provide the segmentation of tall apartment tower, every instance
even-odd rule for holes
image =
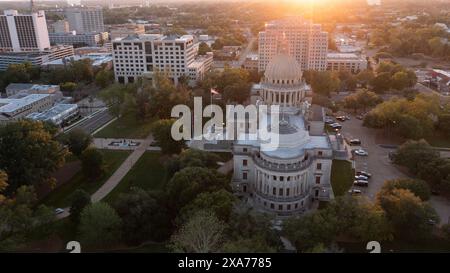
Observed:
[[[5,10],[3,15],[0,15],[0,52],[12,52],[41,51],[50,48],[50,44],[45,15],[44,11],[33,12],[30,14],[19,14],[17,10]]]
[[[97,32],[104,32],[104,25],[103,12],[101,7],[77,7],[75,8],[69,8],[65,10],[65,15],[69,24],[70,31],[75,31],[80,34],[84,33]]]
[[[286,39],[288,46],[288,53],[296,59],[301,66],[302,70],[315,70],[322,71],[326,70],[327,66],[328,36],[327,32],[322,31],[320,24],[314,24],[310,21],[306,20],[301,17],[286,17],[288,18],[272,21],[266,24],[265,30],[259,33],[259,65],[258,70],[261,72],[265,71],[266,67],[279,50],[280,39]]]

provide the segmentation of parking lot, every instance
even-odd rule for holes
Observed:
[[[372,174],[368,187],[354,187],[361,190],[366,195],[373,200],[385,181],[391,179],[406,177],[406,175],[401,172],[393,165],[389,161],[388,155],[391,149],[383,148],[377,145],[375,141],[376,129],[367,128],[362,126],[362,121],[357,119],[352,115],[350,120],[339,123],[343,126],[341,132],[345,138],[349,139],[358,138],[363,142],[360,146],[350,146],[351,149],[363,148],[370,155],[366,156],[361,156],[355,155],[355,167],[356,171],[365,171]]]
[[[350,116],[351,119],[344,122],[338,122],[342,125],[341,134],[347,139],[359,138],[362,142],[361,146],[348,146],[352,149],[362,148],[368,152],[369,156],[354,156],[355,162],[355,167],[356,171],[362,170],[371,173],[372,177],[370,178],[368,187],[353,187],[362,191],[362,193],[372,200],[376,199],[376,195],[386,180],[401,178],[407,178],[408,176],[400,171],[397,167],[390,162],[388,155],[393,149],[384,148],[378,145],[384,143],[376,143],[376,129],[367,128],[362,126],[362,121],[355,118],[355,116]],[[450,219],[450,202],[444,198],[439,196],[432,196],[430,203],[436,210],[441,218],[441,223],[447,223]]]

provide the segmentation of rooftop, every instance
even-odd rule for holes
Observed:
[[[328,59],[362,59],[362,56],[356,55],[358,54],[350,53],[328,53],[327,56]]]
[[[55,106],[43,112],[39,113],[40,112],[35,112],[28,115],[27,117],[36,120],[44,120],[42,121],[49,120],[54,120],[58,119],[62,117],[66,114],[71,112],[77,109],[79,105],[75,104],[56,104]]]
[[[11,113],[16,111],[30,104],[34,103],[47,97],[51,95],[45,94],[32,94],[19,99],[0,99],[0,113]]]
[[[64,63],[65,62],[76,61],[84,59],[89,59],[92,61],[92,65],[95,66],[99,66],[105,63],[112,62],[113,58],[111,53],[88,53],[90,54],[82,55],[76,55],[69,57],[48,62],[42,64],[43,66],[50,65],[63,65]]]

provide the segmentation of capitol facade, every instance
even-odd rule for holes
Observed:
[[[279,114],[279,124],[270,124],[270,118],[260,119],[258,123],[259,127],[265,126],[269,132],[276,127],[278,143],[275,149],[265,149],[264,140],[251,140],[242,136],[234,143],[233,148],[234,171],[232,181],[233,190],[239,195],[247,197],[248,203],[259,210],[275,213],[279,215],[291,215],[300,214],[312,208],[315,201],[328,201],[334,197],[330,182],[330,177],[333,155],[333,150],[329,137],[324,131],[324,111],[322,107],[312,106],[305,101],[306,92],[311,89],[302,78],[302,72],[301,67],[295,59],[287,54],[279,53],[270,62],[266,68],[264,76],[259,84],[253,88],[253,101],[257,107],[264,105],[276,105],[280,107],[279,113],[271,113],[269,109],[265,114],[269,116],[275,114]]]

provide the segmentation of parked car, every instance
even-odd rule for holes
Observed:
[[[348,192],[352,195],[358,195],[362,193],[362,191],[357,189],[350,189]]]
[[[331,118],[327,117],[325,120],[326,125],[327,124],[332,124],[336,122]]]
[[[353,184],[356,186],[365,187],[367,187],[369,183],[368,181],[362,180],[355,180]]]
[[[343,121],[343,122],[346,121],[346,117],[344,116],[340,116],[336,117],[336,120]]]
[[[355,117],[359,120],[363,120],[364,118],[364,116],[362,115],[358,115]]]
[[[63,213],[64,211],[64,209],[60,208],[56,208],[55,211],[56,216],[57,215]]]
[[[342,125],[338,123],[334,123],[330,125],[331,128],[336,129],[342,129]]]
[[[368,152],[362,149],[358,149],[353,152],[357,155],[362,156],[368,156]]]
[[[350,145],[361,145],[361,140],[359,139],[351,139],[349,142]]]
[[[361,175],[365,176],[369,178],[373,175],[372,174],[365,171],[358,171],[357,170],[356,175]]]
[[[362,175],[356,175],[355,178],[355,180],[363,180],[368,181],[369,179],[369,177]]]

